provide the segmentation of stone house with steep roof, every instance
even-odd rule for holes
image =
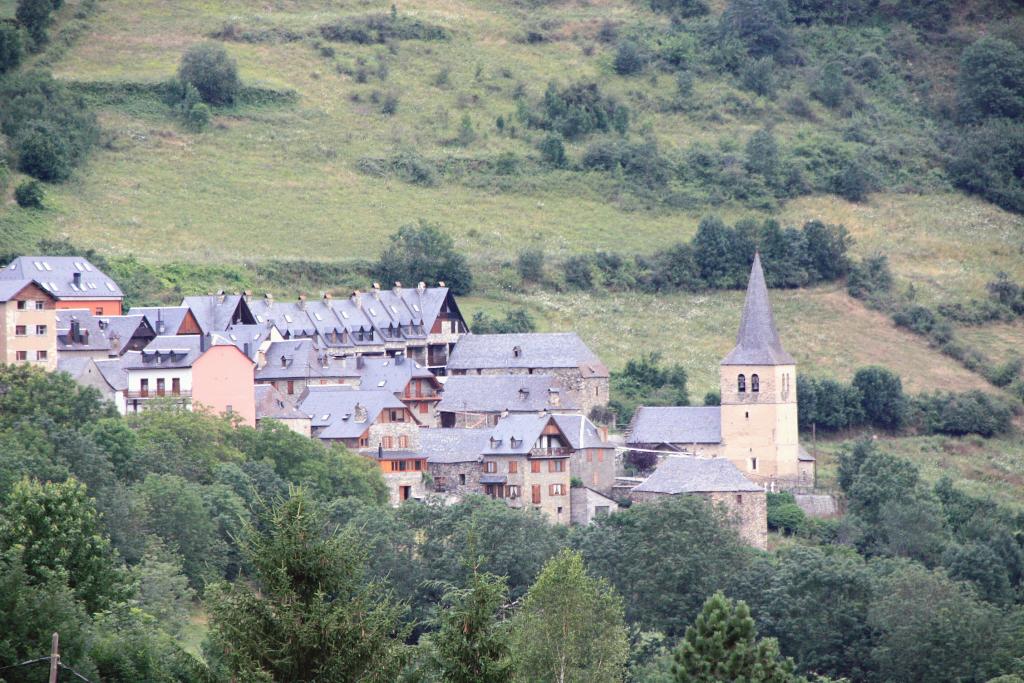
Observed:
[[[442,427],[478,428],[495,426],[501,417],[511,414],[543,412],[580,415],[580,407],[571,396],[566,395],[559,382],[553,375],[529,375],[461,375],[448,377],[444,384],[442,397],[437,409]]]

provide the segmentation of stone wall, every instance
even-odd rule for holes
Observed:
[[[428,470],[434,478],[433,490],[438,493],[447,493],[462,496],[473,493],[481,494],[485,491],[479,481],[482,471],[481,463],[474,461],[455,463],[428,463]]]
[[[571,476],[579,479],[583,485],[606,495],[611,495],[612,488],[615,482],[616,472],[615,448],[591,448],[574,451],[570,458],[570,472]]]
[[[588,416],[592,408],[599,406],[607,406],[609,399],[609,376],[584,378],[579,368],[538,368],[533,370],[526,368],[486,368],[476,371],[471,370],[462,374],[491,376],[506,375],[526,375],[530,374],[547,375],[555,377],[568,398],[580,406],[581,415]]]
[[[604,514],[611,514],[618,510],[618,504],[602,495],[586,487],[573,487],[570,493],[571,515],[571,523],[575,525],[588,525],[597,517]]]
[[[369,430],[369,448],[376,450],[382,441],[383,437],[388,436],[392,437],[392,443],[391,447],[384,446],[384,450],[418,450],[420,446],[419,435],[420,428],[415,422],[406,421],[400,422],[374,423]],[[401,446],[399,439],[403,436],[407,438],[407,446]]]
[[[389,494],[389,501],[392,506],[399,506],[402,502],[400,494],[400,486],[411,486],[411,492],[410,499],[423,499],[427,493],[423,478],[424,471],[414,471],[396,472],[384,472],[383,477],[388,488]]]
[[[714,505],[722,507],[744,541],[750,545],[762,549],[767,549],[767,517],[766,496],[765,492],[715,492],[711,493],[690,494],[700,496]],[[655,501],[669,494],[649,492],[631,492],[630,497],[636,503]]]

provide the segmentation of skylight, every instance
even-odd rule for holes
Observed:
[[[117,290],[113,283],[109,281],[105,283],[108,290],[112,292],[116,292]]]

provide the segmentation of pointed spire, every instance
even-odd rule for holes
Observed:
[[[756,251],[748,284],[745,302],[735,348],[722,360],[722,365],[786,365],[795,364],[795,360],[783,349],[775,324],[759,253]]]

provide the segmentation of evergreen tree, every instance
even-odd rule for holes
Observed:
[[[324,515],[301,489],[294,489],[287,500],[277,502],[262,515],[259,526],[247,524],[240,544],[245,557],[254,569],[254,583],[240,580],[213,588],[208,594],[212,641],[231,673],[242,680],[315,681],[394,681],[407,631],[400,623],[407,607],[395,603],[382,584],[364,581],[363,573],[367,558],[362,541],[354,531],[327,533]]]
[[[677,683],[717,683],[721,681],[743,681],[749,683],[795,683],[801,679],[795,675],[793,661],[780,658],[778,646],[774,639],[757,639],[757,632],[747,604],[743,601],[733,602],[718,591],[705,602],[703,609],[693,625],[687,628],[685,636],[675,655],[676,663],[673,669]]]
[[[622,599],[604,579],[594,579],[587,574],[581,554],[566,549],[548,562],[527,594],[521,607],[512,620],[512,648],[515,664],[515,680],[524,682],[593,683],[621,681],[628,653],[628,643]]]

